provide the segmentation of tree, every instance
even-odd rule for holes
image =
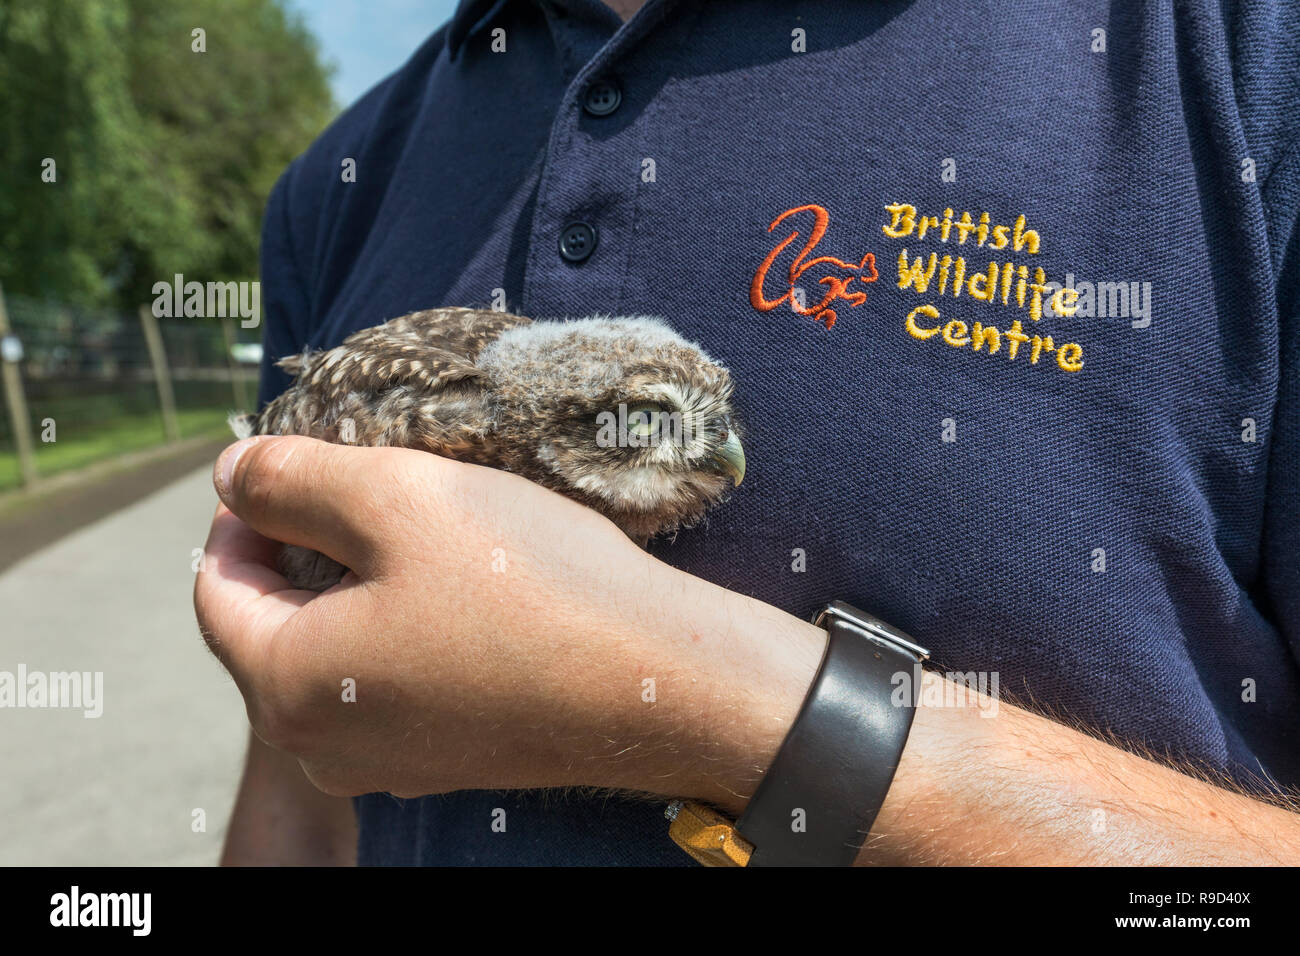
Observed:
[[[277,0],[0,0],[0,283],[13,292],[83,304],[130,308],[151,298],[152,284],[180,272],[200,281],[254,278],[261,218],[267,194],[284,166],[305,147],[336,111],[313,37]],[[58,180],[42,183],[43,162],[53,159]],[[193,50],[195,29],[203,29],[206,53]]]

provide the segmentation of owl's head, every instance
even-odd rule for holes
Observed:
[[[513,470],[583,500],[612,519],[633,538],[642,539],[692,524],[744,477],[745,460],[732,403],[732,383],[728,372],[662,322],[648,317],[600,317],[564,322],[536,322],[507,331],[483,351],[476,365],[491,379],[500,435],[524,446],[499,449]]]

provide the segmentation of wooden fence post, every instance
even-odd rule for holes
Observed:
[[[236,342],[236,336],[233,320],[227,316],[222,316],[221,321],[226,350],[228,366],[230,370],[236,410],[242,413],[254,413],[253,403],[249,395],[246,381],[241,374],[241,370],[232,350]]]
[[[38,478],[34,454],[34,443],[31,432],[31,423],[26,403],[17,359],[12,360],[0,354],[0,376],[3,380],[3,390],[13,433],[22,484],[29,488],[35,485]],[[11,349],[16,346],[5,342],[11,334],[2,288],[0,288],[0,348]],[[21,344],[14,338],[14,343]]]
[[[148,304],[139,307],[139,315],[148,348],[157,386],[164,426],[165,438],[170,442],[178,441],[180,437],[173,389],[165,352],[157,320]]]

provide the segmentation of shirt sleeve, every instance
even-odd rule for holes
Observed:
[[[1300,144],[1294,144],[1290,153],[1269,175],[1263,190],[1273,245],[1277,252],[1279,327],[1279,384],[1270,440],[1262,548],[1262,578],[1267,606],[1274,621],[1290,644],[1294,657],[1300,663],[1300,225],[1296,214],[1300,207]]]
[[[1293,107],[1300,95],[1300,0],[1228,0],[1219,7],[1227,21],[1233,45],[1232,62],[1237,105],[1250,159],[1256,166],[1260,202],[1276,284],[1278,337],[1276,402],[1273,409],[1243,410],[1233,426],[1248,416],[1269,425],[1259,430],[1259,440],[1268,442],[1266,489],[1261,535],[1259,573],[1252,591],[1260,608],[1288,642],[1294,658],[1300,664],[1300,226],[1300,113]]]
[[[293,230],[294,221],[289,210],[290,185],[296,163],[289,166],[277,182],[269,198],[262,226],[260,261],[261,295],[263,327],[262,336],[263,351],[259,390],[259,408],[263,407],[289,386],[292,378],[273,364],[283,357],[301,351],[306,344],[310,327],[311,299],[307,292],[308,287],[296,257]]]

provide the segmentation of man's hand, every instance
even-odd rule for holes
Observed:
[[[404,449],[344,447],[295,436],[248,439],[227,449],[217,464],[216,485],[221,498],[194,593],[201,629],[245,697],[252,729],[269,745],[297,756],[313,784],[335,796],[380,791],[413,796],[471,788],[598,786],[701,797],[735,807],[770,762],[815,672],[824,634],[771,608],[763,631],[735,631],[735,601],[754,603],[672,569],[636,548],[613,524],[592,511],[516,476]],[[292,590],[274,568],[277,541],[318,549],[353,570],[339,585],[322,594]]]
[[[775,755],[817,669],[826,634],[784,612],[676,571],[638,550],[608,521],[587,509],[515,476],[407,450],[343,447],[295,437],[248,439],[229,448],[217,463],[218,510],[195,591],[203,634],[240,686],[255,734],[298,760],[318,788],[339,796],[379,790],[410,796],[461,789],[591,785],[703,799],[738,815]],[[984,706],[931,706],[924,701],[970,698],[933,687],[944,678],[931,673],[903,758],[859,863],[1141,864],[1294,863],[1300,859],[1300,817],[1118,750],[1096,739],[1005,703],[987,720]],[[276,540],[313,548],[349,566],[353,573],[324,594],[291,590],[274,568]]]

